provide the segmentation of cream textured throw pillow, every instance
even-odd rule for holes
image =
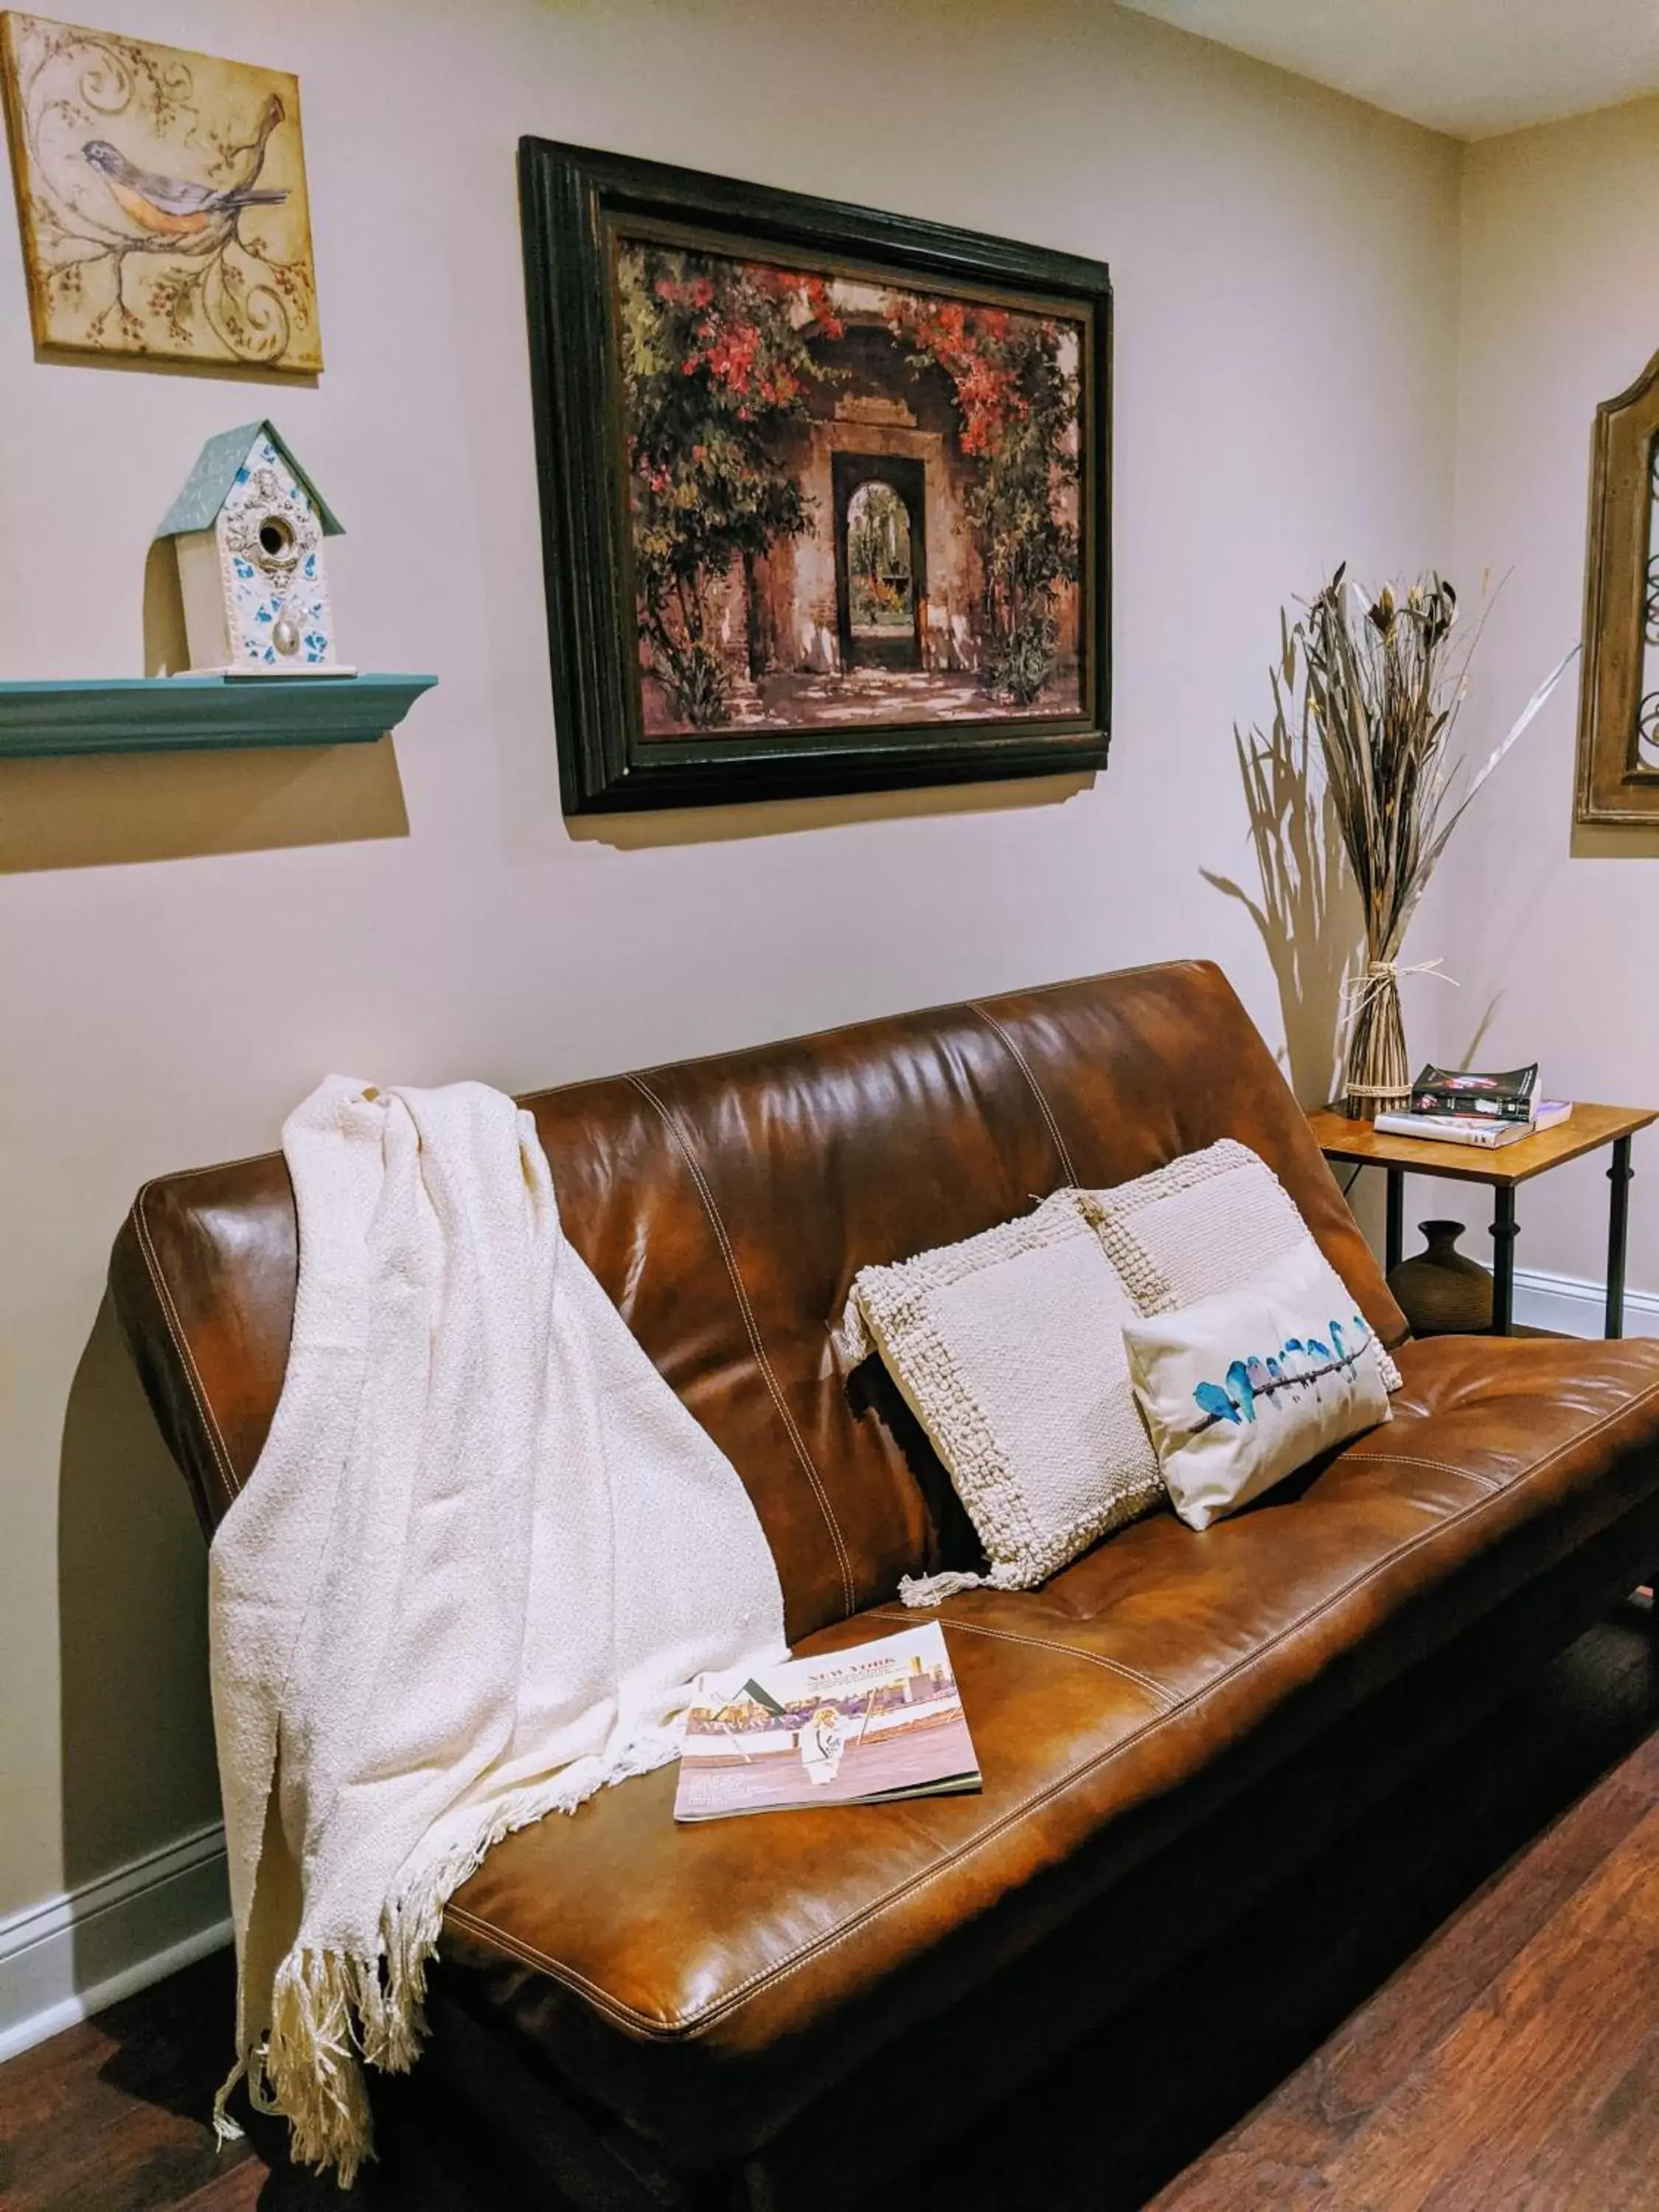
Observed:
[[[1342,1282],[1309,1236],[1251,1280],[1175,1311],[1128,1323],[1123,1331],[1137,1399],[1147,1420],[1175,1510],[1191,1528],[1202,1529],[1307,1463],[1314,1455],[1391,1418],[1379,1348]]]
[[[1143,1316],[1169,1311],[1243,1285],[1274,1262],[1304,1245],[1319,1250],[1298,1209],[1274,1174],[1254,1151],[1232,1139],[1224,1139],[1117,1188],[1078,1193],[1084,1212],[1096,1224],[1107,1254]],[[1387,1389],[1401,1388],[1400,1372],[1380,1345],[1376,1353]]]
[[[988,1576],[947,1573],[900,1584],[906,1604],[926,1605],[985,1581],[1002,1589],[1030,1587],[1163,1497],[1155,1455],[1133,1400],[1121,1331],[1137,1310],[1073,1191],[1060,1191],[1026,1216],[958,1243],[890,1265],[866,1267],[855,1278],[836,1345],[849,1366],[876,1347],[945,1466],[992,1562]]]

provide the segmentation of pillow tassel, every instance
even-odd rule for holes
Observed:
[[[848,1374],[871,1356],[875,1347],[857,1291],[849,1295],[840,1322],[830,1332],[830,1345],[838,1364],[843,1374]]]
[[[947,1570],[927,1577],[903,1577],[898,1584],[898,1594],[905,1607],[919,1609],[936,1607],[948,1597],[977,1589],[1017,1589],[1022,1586],[1018,1569],[999,1566],[988,1574]]]

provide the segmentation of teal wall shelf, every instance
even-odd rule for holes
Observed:
[[[350,677],[244,678],[190,675],[133,679],[0,681],[0,758],[137,751],[332,744],[374,741],[401,722],[417,697],[438,680],[430,675],[364,673]]]

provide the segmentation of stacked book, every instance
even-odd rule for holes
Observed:
[[[1538,1063],[1495,1073],[1425,1067],[1413,1086],[1409,1110],[1378,1114],[1374,1126],[1382,1133],[1497,1148],[1565,1121],[1573,1109],[1569,1103],[1539,1098]]]

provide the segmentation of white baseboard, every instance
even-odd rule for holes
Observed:
[[[223,1829],[215,1823],[85,1884],[0,1919],[0,2063],[223,1946],[231,1940]]]
[[[1516,1267],[1514,1277],[1514,1319],[1522,1325],[1571,1335],[1600,1339],[1605,1328],[1605,1291],[1603,1284],[1543,1270]],[[1659,1293],[1626,1288],[1624,1308],[1624,1334],[1632,1336],[1659,1336]]]

